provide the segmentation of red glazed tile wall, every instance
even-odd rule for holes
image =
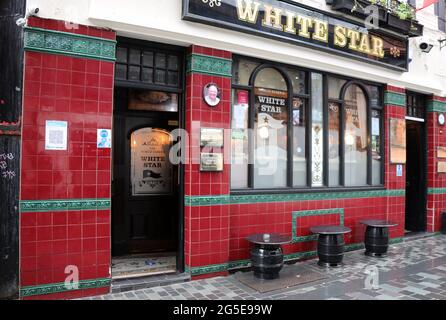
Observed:
[[[238,261],[249,259],[249,243],[245,238],[252,233],[273,232],[292,235],[293,212],[339,208],[344,209],[344,224],[353,230],[345,238],[346,244],[363,244],[365,228],[359,221],[366,218],[387,219],[397,222],[398,226],[389,230],[392,239],[404,236],[405,196],[358,199],[352,198],[330,200],[260,203],[223,205],[219,206],[186,206],[186,265],[193,268]],[[230,128],[230,119],[226,115],[230,109],[229,98],[223,97],[228,100],[224,105],[223,117],[216,122],[207,120],[213,118],[217,110],[209,109],[202,100],[201,93],[204,85],[215,80],[210,76],[189,74],[187,78],[187,94],[186,125],[189,132],[193,131],[192,121],[201,120],[200,126]],[[224,195],[230,193],[230,186],[226,184],[220,189],[221,178],[228,181],[230,167],[225,165],[222,175],[200,173],[198,164],[192,164],[186,168],[186,195]],[[389,163],[389,118],[405,119],[405,108],[400,106],[386,105],[383,114],[385,126],[385,133],[383,137],[385,145],[385,189],[405,190],[405,169],[402,177],[396,177],[396,166]],[[325,214],[296,218],[296,237],[310,236],[310,226],[325,224],[340,224],[340,214]],[[285,254],[316,251],[317,241],[300,241],[283,247]],[[192,159],[199,154],[198,137],[191,137],[189,155]],[[191,52],[212,55],[214,50],[192,46]],[[404,94],[405,89],[388,86],[386,90]],[[220,275],[219,271],[194,277],[194,279]],[[230,79],[222,84],[230,89]],[[223,236],[229,237],[229,243],[221,240]],[[206,185],[210,181],[218,185],[211,184],[210,189]],[[222,57],[231,57],[228,53]]]
[[[191,162],[185,166],[185,196],[229,195],[229,164],[225,163],[223,172],[200,172],[200,128],[217,128],[230,129],[230,123],[231,79],[227,77],[217,76],[192,72],[186,75],[186,129],[190,137],[188,152]],[[229,247],[229,205],[218,205],[217,206],[185,207],[185,265],[191,267],[225,263],[228,261]],[[222,94],[220,103],[216,107],[211,107],[206,104],[202,96],[203,88],[210,82],[216,83]],[[224,51],[192,45],[188,50],[188,54],[198,54],[222,58],[231,59],[231,53]],[[213,152],[227,152],[229,148],[214,148]]]
[[[97,129],[112,129],[112,123],[114,72],[114,63],[105,61],[36,52],[25,52],[21,193],[20,200],[94,199],[110,199],[111,171],[111,149],[97,149]],[[68,265],[75,265],[79,267],[80,280],[86,280],[110,277],[110,210],[99,210],[44,212],[23,212],[20,219],[21,271],[20,277],[21,287],[64,282],[67,276],[64,269]],[[45,150],[45,120],[62,120],[68,122],[68,145],[66,151],[55,151]],[[81,26],[77,29],[67,29],[64,22],[30,17],[29,26],[111,39],[115,39],[115,32]],[[64,298],[82,296],[109,289],[101,288],[41,296],[44,298]]]
[[[438,125],[438,112],[428,112],[427,117],[428,150],[428,188],[446,188],[446,173],[437,173],[438,163],[445,160],[437,158],[437,147],[446,147],[446,127]],[[446,194],[428,194],[427,213],[427,232],[438,232],[441,228],[441,216],[443,212],[446,212]],[[429,100],[434,100],[442,102],[446,102],[446,98],[436,96],[432,96]]]

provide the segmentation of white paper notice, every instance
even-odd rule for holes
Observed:
[[[45,130],[45,150],[67,150],[67,121],[59,121],[47,120]]]
[[[97,147],[100,148],[111,148],[111,130],[109,129],[97,129]]]
[[[380,135],[380,123],[379,118],[372,118],[372,135],[376,135],[374,136]]]

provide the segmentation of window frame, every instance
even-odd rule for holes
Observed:
[[[248,85],[231,83],[231,94],[239,90],[247,91],[249,96],[248,125],[247,129],[254,129],[255,101],[254,84],[256,75],[264,68],[272,68],[278,71],[284,78],[287,83],[288,93],[288,110],[287,173],[287,186],[278,188],[254,188],[254,164],[252,164],[254,139],[253,135],[248,135],[248,178],[247,188],[232,188],[230,179],[230,194],[263,194],[290,193],[333,192],[363,190],[385,190],[384,182],[385,172],[385,154],[384,109],[384,84],[350,77],[303,67],[233,54],[233,69],[235,65],[234,61],[246,60],[259,63],[249,77]],[[367,100],[367,138],[368,142],[367,153],[367,185],[361,186],[345,186],[344,153],[345,148],[343,138],[345,127],[344,115],[340,115],[340,148],[340,186],[329,186],[329,157],[328,152],[329,146],[328,142],[329,134],[328,126],[329,122],[328,105],[329,101],[334,101],[342,106],[340,113],[344,114],[344,102],[342,98],[345,91],[351,84],[358,84],[362,89]],[[324,129],[323,138],[323,187],[311,187],[311,167],[312,137],[310,127],[312,122],[311,107],[312,102],[311,81],[311,73],[321,74],[323,78],[323,125]],[[306,186],[293,186],[293,152],[292,148],[293,138],[292,113],[292,101],[295,97],[303,99],[305,103],[305,142],[306,148],[305,152],[306,164]],[[380,184],[372,185],[372,167],[371,134],[372,110],[380,111],[380,142],[381,170]],[[302,94],[294,94],[292,83],[286,69],[294,69],[305,73],[305,80],[306,92]],[[339,99],[329,98],[328,77],[337,78],[348,81],[341,87]],[[377,86],[380,91],[380,104],[372,107],[368,85]],[[233,115],[232,102],[231,103],[231,120]]]

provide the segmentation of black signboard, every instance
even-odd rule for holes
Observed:
[[[292,43],[376,64],[399,71],[407,71],[408,63],[408,43],[406,38],[391,35],[382,30],[367,29],[364,24],[346,19],[341,19],[330,14],[295,2],[283,0],[183,0],[183,19],[258,35]]]

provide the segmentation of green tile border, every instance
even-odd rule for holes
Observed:
[[[108,287],[111,283],[111,279],[107,278],[98,278],[100,279],[84,280],[80,280],[79,283],[78,288],[67,288],[65,283],[56,283],[41,285],[21,287],[20,290],[20,297],[26,297],[38,295],[42,295],[72,291],[87,289],[91,289],[104,287]]]
[[[20,201],[20,212],[37,212],[60,211],[70,211],[77,210],[75,211],[96,210],[102,210],[111,208],[111,199],[55,199],[53,200],[24,200]]]
[[[446,188],[428,188],[428,195],[441,194],[446,194]]]
[[[298,201],[321,200],[331,200],[340,199],[361,198],[388,197],[399,197],[405,195],[405,189],[395,189],[393,190],[372,190],[368,191],[336,192],[301,193],[281,194],[240,195],[225,195],[203,196],[185,196],[185,206],[201,206],[218,205],[241,204],[264,203],[289,202]]]
[[[200,73],[210,75],[220,76],[227,77],[232,77],[232,60],[204,55],[198,54],[192,54],[187,57],[186,73]]]
[[[431,100],[427,102],[427,111],[430,112],[446,112],[446,102],[435,100]]]
[[[116,49],[116,41],[112,40],[89,36],[57,31],[38,28],[26,27],[24,31],[24,46],[25,50],[80,57],[111,61],[115,61]]]
[[[201,275],[210,273],[226,271],[236,269],[252,267],[250,260],[239,260],[237,261],[233,261],[223,264],[210,265],[206,266],[194,267],[186,267],[186,272],[190,273],[193,276]],[[284,261],[287,262],[299,259],[313,258],[317,257],[317,251],[303,251],[305,252],[300,252],[288,254],[284,255]],[[360,250],[365,248],[364,243],[354,243],[345,245],[345,251],[348,252],[353,251]],[[391,238],[389,241],[389,245],[396,244],[404,242],[405,237],[399,237],[397,238]],[[430,234],[426,236],[426,238],[441,235],[440,231]]]
[[[384,104],[387,105],[393,105],[397,106],[406,107],[406,96],[404,93],[400,93],[389,91],[385,91],[384,98]]]
[[[225,205],[230,203],[230,195],[217,195],[213,196],[185,196],[185,206],[201,206],[220,205]]]
[[[292,243],[297,243],[302,242],[313,241],[317,240],[318,235],[297,236],[297,217],[317,216],[324,215],[339,214],[340,224],[342,227],[344,224],[344,208],[330,208],[332,209],[310,210],[302,211],[298,211],[292,212]]]

